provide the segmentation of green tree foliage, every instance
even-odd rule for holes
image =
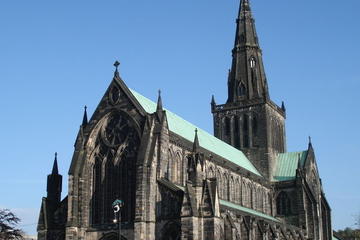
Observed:
[[[337,233],[337,234],[341,239],[346,240],[360,240],[360,230],[358,229],[345,228],[344,230],[339,230]]]
[[[23,234],[22,230],[21,230],[16,227],[20,221],[20,219],[13,213],[10,210],[6,209],[0,209],[0,240],[22,240],[23,238]]]

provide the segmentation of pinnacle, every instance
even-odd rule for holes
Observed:
[[[84,106],[84,113],[83,117],[82,126],[86,126],[88,124],[87,111],[87,106]]]
[[[158,96],[157,107],[156,112],[163,111],[162,101],[161,94],[161,90],[158,90]]]
[[[52,175],[58,175],[58,171],[57,156],[57,152],[55,152],[55,157],[52,170]]]
[[[198,133],[198,129],[195,129],[195,134],[193,146],[193,151],[194,153],[198,151],[199,147]]]

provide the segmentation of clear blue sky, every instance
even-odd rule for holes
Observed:
[[[162,89],[164,106],[202,128],[212,132],[212,119],[209,106],[211,94],[215,94],[217,103],[224,103],[226,99],[227,70],[230,66],[235,27],[235,21],[239,0],[193,0],[171,1],[165,0],[143,1],[137,0],[77,1],[25,1],[0,1],[0,107],[1,111],[0,132],[0,207],[13,208],[23,219],[24,229],[34,234],[41,200],[46,193],[46,177],[51,170],[54,152],[58,152],[60,170],[64,177],[63,196],[67,191],[67,173],[73,151],[73,146],[86,104],[91,115],[111,80],[113,73],[113,63],[116,59],[121,61],[121,76],[130,87],[155,101],[158,88]],[[272,99],[279,104],[284,99],[287,109],[287,129],[288,151],[306,150],[308,135],[312,136],[324,189],[333,211],[334,230],[354,225],[353,215],[360,212],[359,170],[360,166],[359,114],[360,66],[359,58],[360,28],[360,0],[304,0],[300,1],[278,0],[252,0],[252,7],[255,17]]]

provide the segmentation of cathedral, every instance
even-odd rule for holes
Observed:
[[[115,63],[114,77],[89,121],[86,110],[76,139],[74,152],[68,174],[68,195],[61,199],[62,177],[59,173],[56,154],[52,171],[47,180],[47,196],[42,199],[37,229],[39,240],[247,240],[333,240],[331,221],[331,210],[322,188],[313,147],[310,140],[307,149],[296,152],[287,152],[285,128],[286,109],[283,103],[279,106],[271,100],[260,48],[249,0],[241,0],[237,21],[231,68],[228,77],[228,100],[223,104],[217,104],[213,95],[210,107],[213,116],[214,134],[210,134],[163,107],[160,91],[157,102],[152,101],[126,86],[118,71],[119,62]]]

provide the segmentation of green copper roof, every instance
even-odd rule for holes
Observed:
[[[241,167],[257,175],[262,176],[253,165],[242,152],[217,138],[180,117],[177,115],[166,109],[165,109],[168,122],[169,130],[178,135],[186,139],[191,142],[193,142],[195,135],[195,129],[198,129],[198,133],[199,143],[201,147],[220,156]],[[156,104],[152,101],[133,90],[131,90],[132,93],[147,113],[154,113],[156,110]]]
[[[332,238],[332,240],[342,240],[333,235]]]
[[[226,206],[231,208],[245,212],[250,214],[264,218],[272,221],[279,222],[280,222],[279,220],[273,217],[257,211],[232,203],[224,200],[220,200],[220,205]]]
[[[291,180],[295,179],[296,175],[296,170],[298,167],[299,161],[300,159],[300,165],[303,166],[307,155],[307,151],[303,151],[301,152],[296,152],[280,153],[277,158],[276,161],[276,165],[275,172],[273,178],[274,181],[284,181]]]

